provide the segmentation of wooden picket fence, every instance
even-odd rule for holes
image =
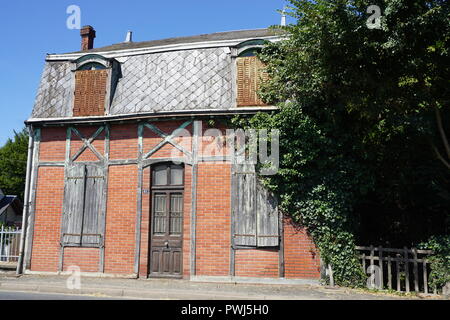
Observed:
[[[414,248],[406,248],[400,249],[377,247],[372,246],[368,247],[358,246],[357,249],[360,254],[361,261],[364,272],[369,275],[369,279],[368,286],[375,287],[379,289],[389,289],[407,293],[412,292],[431,294],[428,282],[430,271],[430,262],[426,259],[434,252],[430,250],[422,250]],[[433,294],[437,293],[436,288],[432,288]]]
[[[364,273],[368,275],[367,286],[373,288],[384,290],[388,289],[406,293],[413,292],[429,294],[438,294],[437,288],[430,288],[428,281],[430,274],[430,262],[427,258],[434,253],[430,250],[422,250],[414,248],[409,249],[405,247],[402,249],[377,247],[373,246],[366,247],[364,246],[356,246]],[[333,271],[329,264],[326,270],[331,285],[334,286]]]

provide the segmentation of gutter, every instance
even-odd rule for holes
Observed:
[[[228,40],[205,41],[201,42],[185,43],[140,48],[126,49],[121,49],[106,51],[82,52],[63,54],[48,54],[45,61],[58,61],[75,60],[87,54],[97,54],[109,58],[123,57],[148,54],[155,53],[186,50],[211,48],[226,47],[233,47],[243,42],[256,39],[254,37],[247,37],[247,38]],[[283,37],[277,35],[275,36],[269,36],[258,38],[273,42],[277,42],[283,39]]]
[[[24,250],[25,248],[25,236],[27,228],[27,219],[29,211],[29,207],[30,203],[29,198],[30,194],[31,174],[32,163],[34,148],[34,138],[33,129],[32,125],[28,125],[29,137],[28,150],[27,161],[26,178],[24,200],[24,204],[22,218],[22,231],[20,239],[20,248],[19,259],[17,268],[16,273],[21,275],[23,272]]]

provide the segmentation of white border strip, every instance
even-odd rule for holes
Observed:
[[[105,121],[119,121],[132,120],[140,118],[165,118],[169,117],[200,116],[207,114],[211,116],[231,115],[248,112],[269,111],[275,111],[279,108],[275,106],[267,106],[265,107],[241,107],[226,109],[199,109],[181,110],[177,110],[166,112],[146,112],[123,114],[112,114],[105,116],[74,117],[43,118],[31,118],[26,121],[28,123],[36,123],[50,121],[54,122],[63,121]]]
[[[88,54],[95,54],[103,56],[107,58],[112,58],[123,57],[170,51],[176,51],[205,48],[211,48],[235,46],[246,41],[260,39],[268,40],[272,42],[277,42],[283,39],[279,36],[268,36],[259,38],[255,37],[249,38],[226,40],[206,41],[202,42],[186,43],[159,46],[143,48],[125,49],[110,51],[89,52],[89,51],[77,53],[65,54],[48,54],[45,61],[57,61],[74,60]]]

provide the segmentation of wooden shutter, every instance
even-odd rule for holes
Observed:
[[[79,165],[77,164],[68,169],[68,175],[65,186],[65,195],[63,220],[62,231],[62,244],[66,246],[97,246],[101,244],[101,235],[99,232],[99,223],[102,209],[104,181],[103,170],[94,166]]]
[[[234,244],[240,246],[256,246],[257,242],[256,231],[256,176],[254,166],[240,165],[236,165],[234,175],[234,199],[235,203],[234,208],[234,228],[235,232],[234,237]]]
[[[273,247],[279,245],[279,222],[278,207],[276,198],[257,180],[257,186],[256,190],[257,194],[257,247]]]
[[[81,245],[81,239],[83,219],[83,211],[85,183],[85,167],[81,165],[75,165],[69,169],[65,184],[65,194],[63,218],[62,231],[62,243],[65,245]]]
[[[234,244],[238,246],[269,247],[274,247],[279,245],[279,216],[277,202],[275,198],[264,187],[258,180],[254,165],[235,165],[234,170],[233,195],[234,203],[234,212],[233,216],[234,220]]]
[[[259,97],[257,93],[260,88],[262,82],[267,80],[268,76],[266,72],[263,71],[265,66],[256,56],[249,57],[237,57],[237,106],[264,106],[266,105]]]
[[[82,235],[82,245],[85,246],[100,245],[101,241],[101,236],[99,232],[99,223],[102,212],[104,182],[103,169],[95,166],[86,166],[86,181],[85,200]]]
[[[74,101],[73,116],[101,116],[105,114],[105,105],[107,89],[108,69],[104,69],[102,70],[84,70],[75,72],[75,92]]]

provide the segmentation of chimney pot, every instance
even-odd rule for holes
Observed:
[[[125,42],[128,43],[132,42],[133,41],[132,36],[133,36],[133,32],[132,31],[128,31],[126,37]]]
[[[94,48],[94,40],[96,36],[96,32],[94,28],[93,27],[88,25],[81,28],[80,33],[82,39],[81,44],[81,49],[82,51],[86,51]]]

